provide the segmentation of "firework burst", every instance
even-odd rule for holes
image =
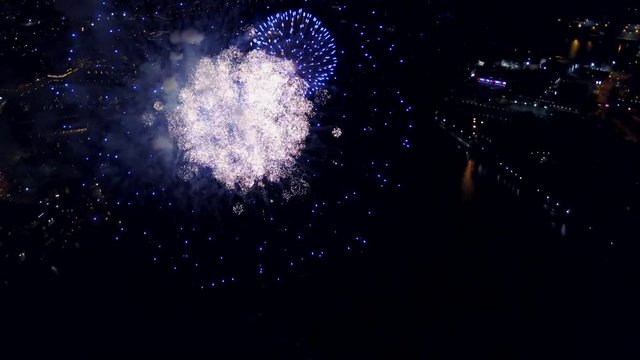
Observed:
[[[309,91],[314,92],[326,86],[326,82],[333,77],[334,72],[337,61],[335,41],[329,32],[316,17],[300,9],[296,11],[292,10],[276,14],[267,18],[265,22],[257,26],[252,43],[256,49],[263,50],[269,54],[291,60],[296,64],[299,75],[309,84]]]
[[[312,104],[305,96],[307,86],[304,80],[297,76],[292,62],[269,55],[262,51],[252,51],[245,54],[234,48],[224,51],[215,58],[203,58],[197,65],[188,83],[179,93],[179,106],[169,116],[169,130],[176,139],[179,147],[185,154],[185,159],[190,169],[208,168],[215,178],[230,189],[247,190],[266,181],[275,182],[289,175],[294,167],[309,132],[309,118],[312,112]]]

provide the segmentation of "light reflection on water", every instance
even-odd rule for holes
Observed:
[[[487,170],[482,165],[479,161],[469,157],[467,153],[466,164],[460,182],[460,192],[463,203],[478,202],[484,203],[483,197],[489,192],[490,196],[493,198],[499,194],[495,189],[491,190],[484,187],[481,183],[476,183],[480,178],[487,174]],[[495,179],[497,185],[507,189],[512,194],[510,199],[504,199],[508,202],[515,201],[524,201],[527,203],[521,205],[528,207],[531,211],[536,212],[535,208],[540,205],[535,202],[532,198],[528,197],[521,198],[521,187],[517,184],[511,182],[497,173]],[[567,224],[563,221],[557,222],[558,218],[555,209],[551,207],[545,202],[542,206],[552,229],[557,232],[563,237],[567,237]],[[483,204],[486,206],[493,206],[494,202],[490,204]]]
[[[475,191],[475,182],[474,178],[475,168],[475,160],[470,158],[467,162],[463,175],[461,183],[461,187],[462,197],[464,201],[469,201],[473,199]]]

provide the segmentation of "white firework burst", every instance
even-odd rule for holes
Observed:
[[[142,114],[142,121],[144,125],[148,127],[153,126],[156,120],[155,116],[152,114],[148,112]]]
[[[179,93],[179,106],[168,116],[170,133],[174,136],[188,163],[197,167],[210,169],[214,177],[230,189],[247,190],[266,181],[276,182],[290,175],[302,150],[309,131],[309,120],[314,106],[305,96],[309,85],[297,75],[294,64],[290,61],[272,56],[257,50],[245,54],[234,48],[223,51],[217,58],[204,58],[200,60],[186,85]]]
[[[237,203],[233,205],[232,210],[235,215],[241,215],[243,212],[244,214],[244,205],[241,203]]]

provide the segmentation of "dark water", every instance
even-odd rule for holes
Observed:
[[[119,265],[100,271],[108,254],[87,252],[63,280],[33,279],[3,295],[3,342],[27,353],[61,351],[92,355],[108,353],[242,355],[263,354],[277,358],[529,358],[582,357],[614,358],[634,351],[638,333],[633,321],[637,315],[633,272],[625,267],[629,259],[602,251],[597,242],[569,236],[563,237],[548,225],[539,211],[520,200],[510,191],[472,170],[477,168],[438,127],[426,125],[421,150],[405,159],[408,182],[400,196],[390,194],[383,223],[378,224],[377,236],[365,256],[335,260],[307,272],[304,277],[264,289],[239,287],[218,292],[203,292],[160,278],[149,269],[138,267],[136,254],[121,254],[115,258]]]

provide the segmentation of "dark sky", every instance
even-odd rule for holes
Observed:
[[[93,15],[98,5],[98,0],[56,0],[55,6],[60,12],[73,19],[79,18],[88,17]]]

